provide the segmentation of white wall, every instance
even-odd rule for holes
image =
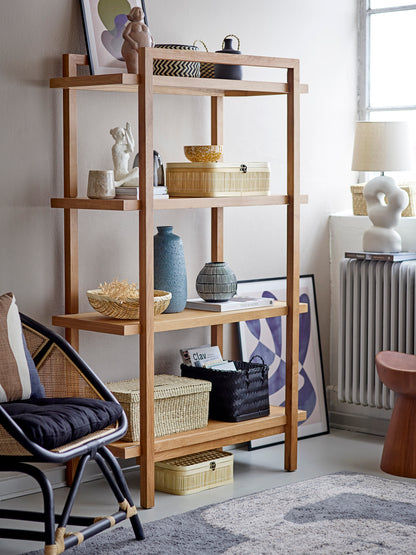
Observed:
[[[226,33],[239,35],[243,54],[296,57],[301,59],[301,81],[309,84],[310,93],[301,98],[301,190],[309,195],[310,203],[302,208],[301,273],[315,273],[324,363],[328,369],[330,299],[329,294],[328,215],[350,206],[349,185],[353,182],[350,167],[356,103],[356,1],[346,0],[342,2],[299,0],[286,1],[202,0],[168,2],[161,0],[147,0],[148,21],[156,42],[190,44],[196,39],[203,39],[211,50],[218,50]],[[65,52],[86,52],[78,0],[38,1],[16,0],[2,5],[0,44],[2,119],[0,232],[0,292],[14,290],[21,310],[49,325],[52,314],[63,313],[63,269],[62,212],[50,208],[50,197],[62,195],[62,91],[48,89],[49,78],[61,75],[61,54]],[[117,214],[84,211],[80,213],[80,285],[81,311],[89,308],[83,292],[115,277],[138,280],[138,218],[136,213]],[[284,98],[225,100],[225,161],[271,161],[273,171],[272,192],[285,191]],[[225,258],[241,280],[282,275],[285,271],[284,208],[226,209]],[[110,128],[129,121],[137,127],[135,94],[79,93],[79,190],[85,196],[88,169],[112,168]],[[158,96],[155,101],[155,145],[165,161],[184,161],[182,145],[209,142],[209,102],[204,98]],[[120,338],[81,331],[81,352],[104,379],[120,379],[136,373],[138,337]],[[184,241],[190,294],[194,294],[194,281],[198,271],[209,258],[208,213],[202,210],[156,213],[155,224],[171,224]],[[156,371],[178,371],[178,347],[208,340],[207,329],[157,335]]]

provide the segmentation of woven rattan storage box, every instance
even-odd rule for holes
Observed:
[[[365,184],[356,184],[358,185],[351,186],[351,190],[353,202],[353,215],[367,216],[367,207],[363,192]],[[400,186],[404,191],[408,193],[409,197],[409,202],[408,206],[404,209],[402,213],[402,217],[407,217],[416,216],[416,184],[400,184]]]
[[[185,495],[231,483],[233,482],[233,455],[227,452],[218,450],[213,450],[159,462],[155,464],[155,486],[157,490],[178,495]]]
[[[166,168],[166,183],[170,197],[214,197],[235,196],[266,195],[270,194],[270,164],[265,162],[233,164],[220,162],[204,163],[167,163]]]
[[[210,382],[171,375],[155,375],[155,410],[155,437],[201,428],[207,426],[208,420],[209,396],[212,387]],[[138,379],[116,382],[107,384],[108,388],[113,392],[123,408],[128,418],[128,431],[124,437],[125,441],[138,441],[140,437],[140,395]]]

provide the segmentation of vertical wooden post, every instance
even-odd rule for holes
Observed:
[[[299,121],[300,111],[299,64],[297,61],[292,68],[288,68],[287,123],[287,189],[288,199],[287,222],[287,300],[288,310],[286,336],[286,381],[285,408],[286,418],[285,441],[285,470],[292,471],[297,468],[297,436],[298,424],[297,420],[298,402],[299,328],[299,261],[300,239],[300,204],[299,200],[300,188],[300,167],[299,146],[300,125]]]
[[[216,145],[222,145],[224,140],[223,131],[223,112],[224,100],[223,96],[211,96],[211,144]]]
[[[77,197],[77,90],[63,89],[63,138],[64,160],[64,197]],[[71,314],[78,312],[79,302],[78,257],[78,211],[74,209],[64,209],[64,247],[65,269],[65,313]],[[63,58],[63,77],[77,76],[77,65],[80,61],[77,56],[65,54]],[[66,328],[65,337],[75,349],[79,351],[79,330]]]
[[[224,208],[211,208],[211,261],[223,261],[224,257]],[[223,144],[223,96],[211,96],[211,144]],[[211,327],[211,344],[219,347],[221,352],[223,352],[223,325],[215,325]]]
[[[77,197],[78,192],[77,183],[78,176],[77,163],[77,94],[76,90],[63,89],[63,116],[64,188],[64,197]],[[78,244],[78,209],[64,209],[64,245],[65,273],[64,280],[65,302],[65,314],[77,313],[79,309],[79,283]],[[77,65],[86,65],[88,61],[86,56],[81,55],[63,54],[63,77],[77,76]],[[65,337],[75,350],[79,351],[79,331],[75,329],[65,328]],[[66,464],[66,482],[68,486],[72,484],[77,465],[79,459],[73,459]]]
[[[146,48],[141,48],[139,54],[139,68],[140,82],[138,98],[139,144],[139,178],[141,209],[139,215],[140,250],[139,257],[140,321],[141,325],[140,342],[140,445],[141,449],[140,464],[140,494],[142,507],[149,508],[154,506],[154,487],[155,483],[154,472],[154,292],[153,231],[153,57]]]

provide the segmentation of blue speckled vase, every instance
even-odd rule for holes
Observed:
[[[237,288],[237,282],[235,274],[225,262],[210,262],[205,264],[201,271],[199,273],[196,280],[196,289],[199,296],[204,300],[210,302],[220,302],[229,300],[236,294]]]
[[[172,232],[173,226],[157,226],[158,233],[154,237],[154,285],[155,289],[172,292],[172,299],[165,313],[175,313],[183,311],[185,307],[187,298],[187,279],[184,252],[182,239],[177,235]]]

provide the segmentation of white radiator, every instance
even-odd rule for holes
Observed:
[[[415,277],[416,271],[416,261],[392,262],[344,259],[341,263],[339,342],[338,349],[338,397],[340,401],[374,407],[389,409],[394,405],[394,393],[384,386],[379,379],[375,366],[375,355],[382,350],[393,350],[409,353],[415,353],[416,341]]]

